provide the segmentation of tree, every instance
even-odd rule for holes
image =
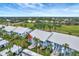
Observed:
[[[55,32],[56,28],[56,19],[54,19],[53,22],[53,29]]]
[[[64,49],[64,57],[66,55],[68,51],[66,50],[69,49],[69,46],[66,42],[64,45],[63,43]]]
[[[79,56],[79,51],[75,51],[71,52],[71,55],[74,56]]]
[[[50,54],[53,50],[52,49],[52,44],[49,44],[47,48],[50,52]]]

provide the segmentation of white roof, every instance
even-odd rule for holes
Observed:
[[[0,25],[0,29],[1,28],[4,26],[5,28],[5,25]]]
[[[6,49],[0,52],[1,57],[2,56],[7,56],[9,54],[7,54],[9,51],[9,49]]]
[[[2,38],[0,38],[0,41],[4,39]]]
[[[14,45],[13,46],[11,49],[11,53],[12,51],[13,53],[19,51],[17,50],[22,49],[20,46]]]
[[[17,56],[29,56],[24,54],[25,53],[21,53]]]
[[[0,27],[1,29],[3,25],[0,25]]]
[[[17,27],[9,26],[4,26],[6,27],[2,30],[4,30],[8,32],[14,31],[13,30]]]
[[[28,34],[31,30],[32,32],[32,30],[28,28],[18,27],[12,32],[20,33],[22,33],[20,34],[27,32]]]
[[[1,41],[0,42],[0,46],[5,45],[9,43],[9,41],[3,40]]]
[[[45,41],[53,34],[50,32],[48,32],[36,29],[37,30],[35,30],[30,33],[32,36],[37,38],[41,40],[41,41]]]
[[[74,36],[65,34],[54,32],[53,31],[53,35],[47,40],[49,41],[57,43],[61,45],[65,44],[66,42],[68,44],[70,48],[74,49],[79,51],[79,37]]]
[[[26,53],[26,55],[29,54],[27,55],[36,56],[43,56],[39,54],[27,49],[25,49],[24,48],[23,53]]]

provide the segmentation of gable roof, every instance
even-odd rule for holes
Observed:
[[[7,52],[9,52],[9,49],[6,49],[0,52],[1,57],[2,56],[7,56],[8,55]]]
[[[10,42],[6,40],[2,40],[1,42],[0,40],[0,46],[5,45],[9,43]]]
[[[20,46],[14,45],[13,46],[10,50],[12,51],[10,52],[14,52],[13,53],[19,50],[20,49],[22,49]]]
[[[51,32],[47,32],[42,30],[35,29],[37,30],[32,31],[30,34],[34,37],[35,37],[41,40],[41,41],[45,41],[53,34]]]
[[[61,45],[65,44],[66,42],[68,44],[70,48],[74,49],[79,51],[79,37],[74,36],[65,34],[54,32],[53,31],[53,35],[47,40],[49,41],[57,43]]]
[[[0,28],[2,28],[2,25],[0,25]]]
[[[10,32],[14,30],[15,28],[16,30],[16,27],[10,26],[4,26],[6,27],[2,30],[8,31],[6,32]]]
[[[22,27],[18,27],[12,32],[20,33],[21,34],[27,32],[28,34],[31,30],[32,29]]]
[[[4,40],[2,39],[4,38],[0,38],[0,41]]]
[[[5,28],[5,25],[0,25],[0,29],[1,28],[4,26]]]
[[[25,49],[24,48],[23,53],[33,56],[43,56],[39,54],[27,49]]]

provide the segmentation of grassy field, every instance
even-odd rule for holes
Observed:
[[[63,25],[62,27],[58,27],[56,30],[57,32],[66,33],[72,35],[79,36],[79,25]]]

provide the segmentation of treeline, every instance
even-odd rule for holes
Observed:
[[[7,19],[11,21],[9,22],[28,22],[28,20],[32,21],[36,21],[37,23],[42,22],[46,22],[46,21],[50,23],[60,24],[71,25],[79,25],[79,17],[0,17],[0,22],[8,21],[7,20]]]

